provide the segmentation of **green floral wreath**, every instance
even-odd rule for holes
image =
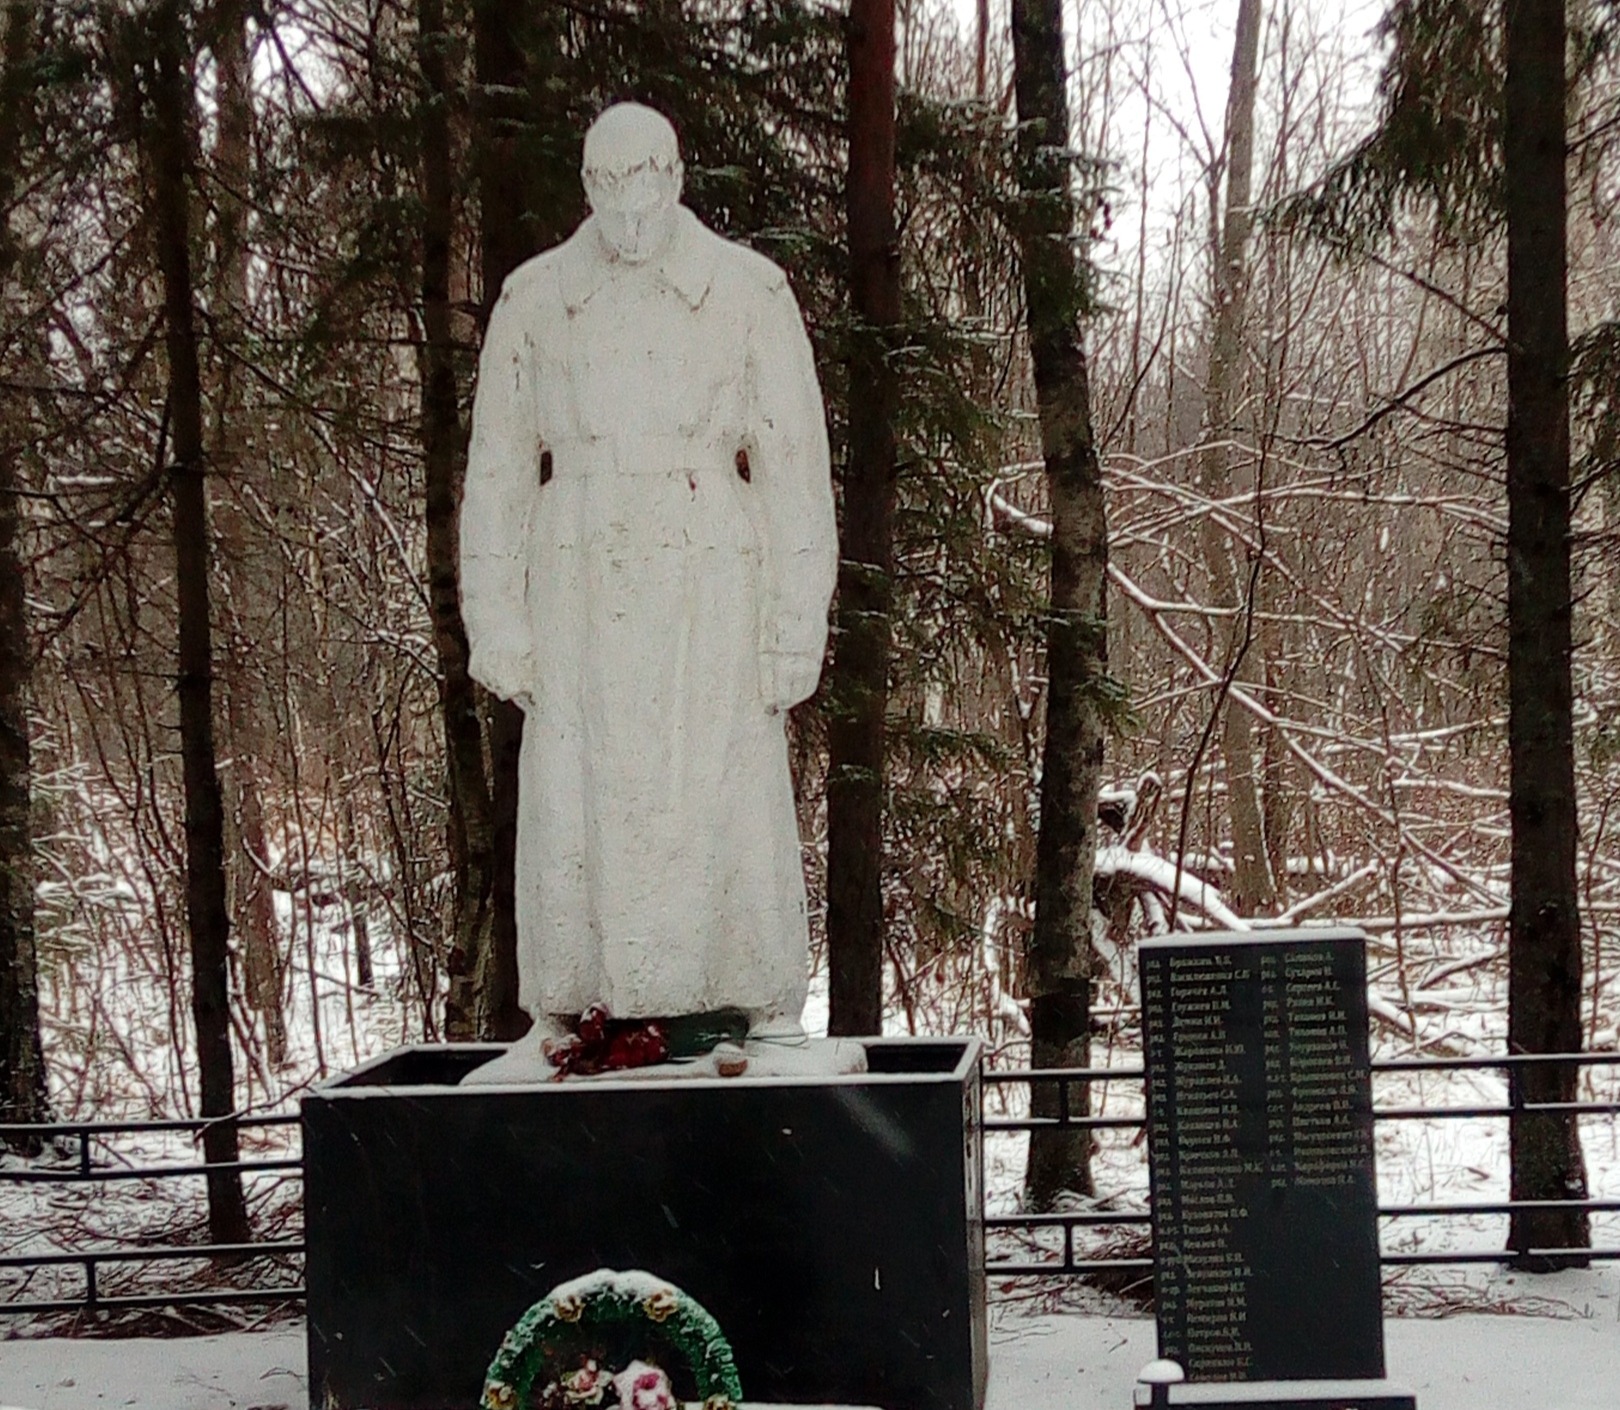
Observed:
[[[488,1370],[481,1400],[482,1410],[518,1410],[543,1370],[557,1378],[567,1373],[561,1359],[601,1333],[626,1330],[657,1331],[683,1359],[695,1379],[706,1410],[734,1410],[743,1396],[732,1350],[716,1319],[692,1297],[667,1281],[637,1270],[618,1272],[607,1269],[561,1284],[527,1310],[505,1337]]]

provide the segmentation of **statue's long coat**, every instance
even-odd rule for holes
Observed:
[[[771,663],[781,655],[820,662],[837,558],[826,427],[811,351],[795,299],[775,264],[708,231],[683,207],[670,250],[647,267],[610,262],[590,219],[564,244],[522,265],[505,283],[482,348],[461,527],[462,602],[475,678],[526,708],[519,795],[517,910],[521,1002],[533,1014],[574,1014],[597,1000],[624,1017],[699,1013],[728,1006],[798,1016],[805,998],[807,938],[804,885],[786,745]]]

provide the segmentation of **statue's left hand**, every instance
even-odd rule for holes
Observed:
[[[497,696],[520,705],[526,711],[532,707],[532,691],[533,671],[532,664],[526,657],[494,650],[486,646],[473,648],[468,668],[470,675]]]
[[[815,690],[820,677],[821,659],[800,654],[767,650],[761,656],[761,681],[763,698],[771,713],[783,713],[810,696]]]

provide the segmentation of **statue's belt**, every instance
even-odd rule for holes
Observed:
[[[677,435],[637,435],[587,440],[542,441],[539,447],[540,483],[546,483],[558,473],[567,477],[613,475],[648,476],[681,473],[719,473],[747,480],[751,477],[748,451],[739,445]]]

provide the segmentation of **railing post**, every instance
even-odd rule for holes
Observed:
[[[99,1297],[97,1279],[98,1258],[91,1256],[84,1259],[86,1283],[85,1308],[87,1312],[94,1312],[98,1310]]]
[[[1506,1064],[1508,1103],[1510,1109],[1509,1124],[1509,1143],[1511,1151],[1513,1133],[1522,1119],[1525,1103],[1522,1065],[1510,1060]],[[1509,1213],[1509,1228],[1506,1251],[1511,1258],[1517,1260],[1528,1256],[1528,1249],[1519,1247],[1515,1241],[1525,1222],[1519,1219],[1516,1212]],[[1514,1203],[1510,1155],[1509,1166],[1509,1205]]]
[[[78,1128],[79,1146],[79,1176],[84,1179],[89,1179],[92,1172],[90,1153],[90,1133],[87,1127],[82,1126]]]

